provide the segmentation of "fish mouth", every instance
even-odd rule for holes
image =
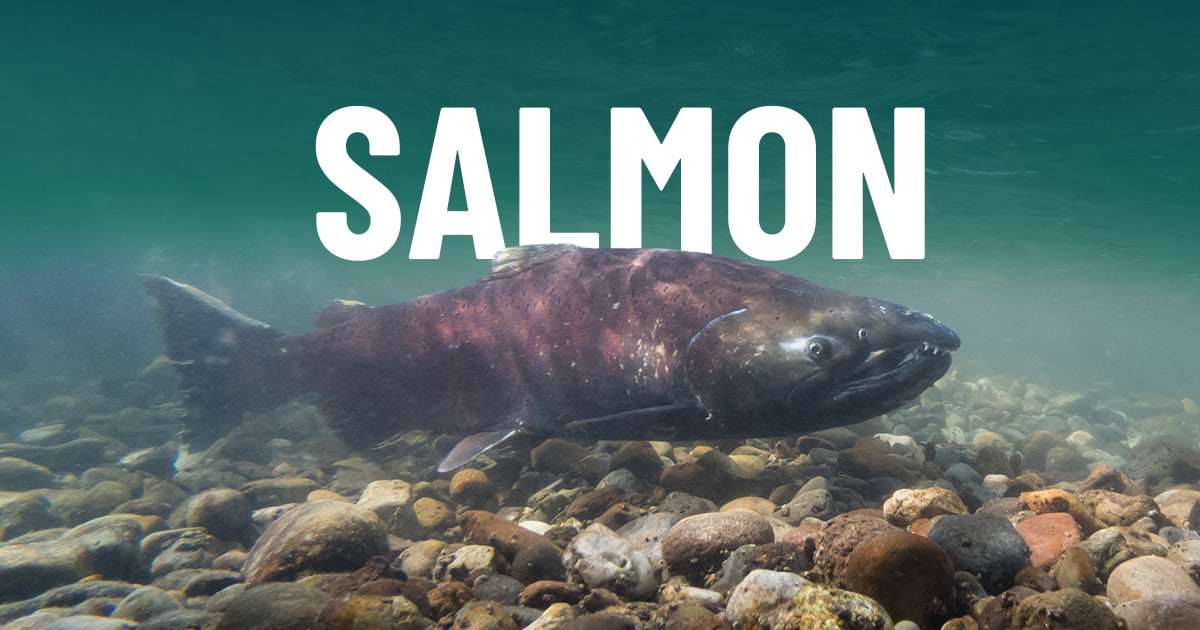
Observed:
[[[871,407],[902,404],[915,397],[946,373],[951,363],[951,354],[958,346],[945,346],[925,341],[917,341],[873,351],[848,375],[848,379],[833,393],[835,402],[843,403],[861,399],[869,394],[875,402]]]

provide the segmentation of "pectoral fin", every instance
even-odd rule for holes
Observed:
[[[469,436],[458,442],[448,455],[444,458],[437,468],[438,472],[447,472],[463,466],[521,431],[515,428],[474,434]]]
[[[703,411],[699,406],[693,403],[674,403],[670,404],[629,410],[612,414],[570,422],[564,425],[564,433],[570,436],[591,440],[614,439],[677,439],[696,431],[705,419]]]

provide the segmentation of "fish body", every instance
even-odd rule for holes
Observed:
[[[930,316],[881,300],[854,296],[757,264],[705,254],[653,249],[588,249],[569,246],[531,246],[501,251],[489,275],[472,285],[377,308],[337,300],[320,316],[316,331],[292,337],[242,315],[196,289],[162,277],[146,276],[146,290],[157,299],[169,357],[176,361],[189,393],[188,434],[204,443],[239,421],[243,412],[271,407],[294,395],[311,391],[334,429],[352,445],[367,446],[414,427],[470,436],[447,459],[442,468],[460,465],[515,432],[594,439],[691,439],[777,436],[856,422],[892,410],[915,397],[945,373],[960,339]]]

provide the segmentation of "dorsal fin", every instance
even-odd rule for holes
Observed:
[[[521,273],[533,267],[557,258],[562,255],[580,249],[574,244],[536,244],[507,248],[499,251],[493,259],[490,272],[487,279],[494,279],[507,277]]]
[[[317,328],[323,328],[333,326],[344,322],[354,318],[364,311],[370,308],[362,302],[350,300],[334,299],[319,315],[317,321]]]

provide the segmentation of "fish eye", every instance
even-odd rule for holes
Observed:
[[[807,352],[809,356],[815,359],[819,359],[824,358],[828,353],[827,343],[821,339],[811,339],[807,347]]]
[[[869,331],[865,328],[860,328],[857,333],[857,336],[860,341],[866,341],[869,336]]]

